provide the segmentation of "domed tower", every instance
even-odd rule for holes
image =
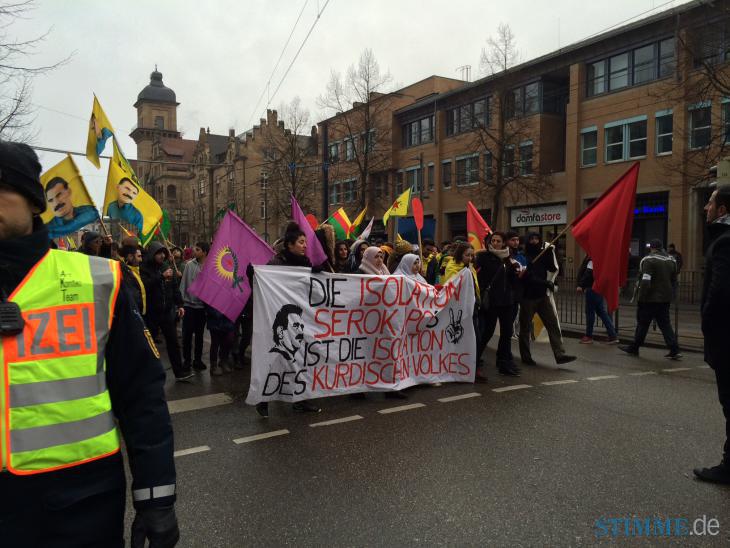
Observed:
[[[180,138],[180,134],[177,130],[176,113],[178,104],[174,91],[163,84],[163,75],[156,69],[150,74],[150,83],[140,91],[134,106],[137,110],[137,123],[130,135],[137,145],[137,158],[143,160],[151,160],[152,144],[155,137]],[[143,180],[147,170],[148,164],[142,163],[138,167],[138,174]]]

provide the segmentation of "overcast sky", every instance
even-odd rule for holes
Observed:
[[[178,103],[178,127],[186,138],[196,138],[200,127],[210,127],[211,132],[226,134],[231,127],[241,134],[265,114],[267,95],[254,110],[300,11],[305,9],[270,84],[272,94],[326,0],[290,0],[250,0],[238,1],[162,0],[154,2],[140,0],[80,1],[38,0],[36,9],[10,31],[23,39],[53,29],[30,62],[40,64],[52,62],[72,54],[69,63],[35,81],[33,99],[36,109],[36,145],[78,151],[84,150],[93,92],[98,96],[129,159],[136,157],[136,147],[128,135],[137,118],[133,105],[140,90],[149,83],[149,75],[157,63],[165,84],[176,92]],[[344,71],[365,48],[372,48],[383,70],[389,70],[395,83],[406,85],[434,74],[459,78],[458,66],[472,65],[472,79],[478,78],[480,50],[500,22],[510,24],[524,61],[573,43],[652,9],[663,10],[685,3],[681,0],[615,0],[608,2],[577,0],[515,0],[507,2],[476,0],[330,0],[270,107],[274,108],[298,95],[310,110],[312,124],[320,118],[315,99],[323,92],[332,69]],[[98,206],[102,201],[106,176],[106,161],[98,171],[85,158],[75,157]],[[41,153],[44,170],[62,159],[59,154]]]

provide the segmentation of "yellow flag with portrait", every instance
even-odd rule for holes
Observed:
[[[67,154],[67,157],[46,171],[41,177],[47,203],[47,210],[40,216],[49,231],[49,236],[54,239],[74,233],[99,219],[99,213],[86,187],[79,171],[71,156]]]

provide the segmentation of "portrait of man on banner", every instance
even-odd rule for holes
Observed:
[[[107,208],[106,215],[113,219],[118,219],[132,225],[137,229],[137,233],[141,235],[143,228],[143,217],[140,211],[134,206],[134,202],[140,191],[139,187],[129,178],[123,176],[117,184],[117,199],[109,204]]]
[[[43,174],[41,178],[48,206],[46,210],[41,217],[47,228],[51,238],[59,238],[73,233],[98,220],[99,216],[98,212],[71,157],[66,158]]]
[[[294,372],[298,370],[296,363],[296,354],[303,344],[304,334],[303,310],[300,306],[293,304],[284,304],[276,315],[272,326],[274,346],[268,351],[273,359],[270,365],[270,373]]]

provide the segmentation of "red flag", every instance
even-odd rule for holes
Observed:
[[[313,214],[309,213],[305,217],[309,223],[313,230],[315,230],[318,228],[319,224],[316,218]]]
[[[481,250],[485,248],[484,243],[484,238],[489,234],[493,232],[471,201],[467,201],[467,223],[468,241],[473,247],[475,251]]]
[[[606,299],[609,311],[615,310],[618,306],[619,288],[626,284],[631,234],[634,216],[634,207],[639,168],[639,162],[637,162],[572,222],[572,234],[578,243],[593,260],[594,281],[593,288]]]
[[[411,204],[412,211],[415,223],[418,230],[420,231],[423,229],[424,221],[423,205],[420,199],[416,197],[412,199]]]

